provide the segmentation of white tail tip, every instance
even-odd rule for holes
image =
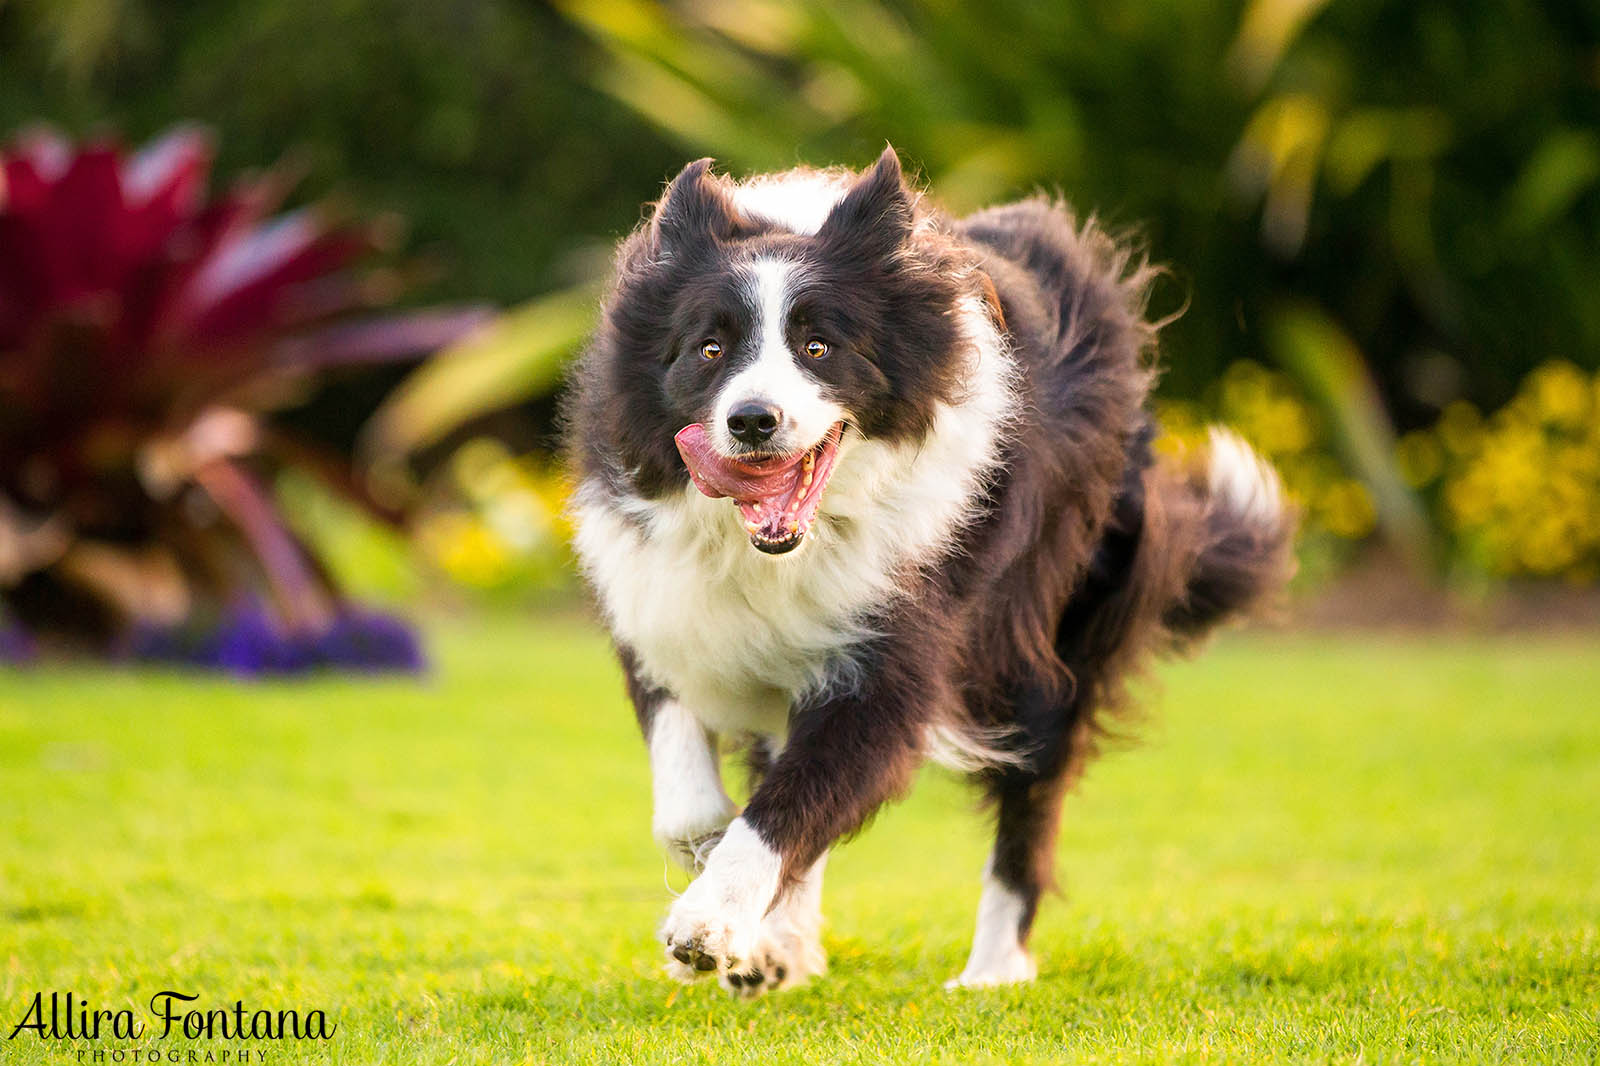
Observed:
[[[1248,444],[1233,431],[1219,426],[1212,426],[1209,431],[1208,489],[1213,503],[1226,506],[1230,511],[1243,517],[1264,522],[1274,522],[1282,516],[1284,508],[1282,483],[1276,471],[1258,456]]]

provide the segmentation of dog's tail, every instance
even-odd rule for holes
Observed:
[[[1150,447],[1155,427],[1150,425],[1132,441],[1129,465],[1108,526],[1083,581],[1068,604],[1057,631],[1056,650],[1077,685],[1093,694],[1088,706],[1120,705],[1125,699],[1122,682],[1148,652],[1189,649],[1216,626],[1265,606],[1283,588],[1294,569],[1292,546],[1295,518],[1277,474],[1232,432],[1215,428],[1200,464],[1156,460]]]
[[[1292,544],[1296,521],[1277,473],[1233,432],[1213,427],[1205,467],[1181,476],[1180,497],[1169,510],[1174,539],[1186,542],[1188,564],[1176,596],[1162,614],[1162,624],[1180,644],[1189,643],[1225,621],[1247,614],[1280,591],[1294,571]]]

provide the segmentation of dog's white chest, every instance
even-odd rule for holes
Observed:
[[[685,496],[680,500],[649,505],[642,525],[625,517],[614,504],[579,503],[577,549],[617,637],[632,649],[646,678],[668,689],[712,730],[783,736],[791,703],[799,694],[817,689],[851,666],[850,649],[869,634],[859,619],[893,590],[887,574],[872,571],[870,558],[824,529],[792,557],[765,556],[751,546],[734,507],[728,502]]]

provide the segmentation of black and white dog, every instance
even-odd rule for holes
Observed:
[[[576,479],[577,551],[611,628],[652,761],[655,836],[696,878],[672,907],[660,933],[681,977],[715,971],[727,987],[748,995],[822,973],[820,887],[828,849],[904,789],[927,756],[969,772],[997,809],[997,835],[984,875],[972,953],[956,985],[1027,981],[1036,971],[1025,945],[1040,895],[1050,884],[1059,807],[1127,673],[1149,652],[1184,644],[1275,590],[1288,573],[1291,526],[1276,477],[1237,438],[1215,431],[1204,463],[1154,462],[1147,400],[1155,329],[1143,316],[1151,271],[1096,228],[1037,198],[949,220],[908,187],[892,148],[867,172],[801,169],[735,183],[697,161],[680,172],[646,221],[623,242],[596,338],[578,365],[565,416]],[[748,746],[753,789],[741,812],[719,779],[719,740]]]

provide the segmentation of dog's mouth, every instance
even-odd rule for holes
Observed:
[[[753,546],[767,554],[782,554],[797,548],[809,530],[820,508],[821,497],[836,464],[843,422],[835,423],[818,443],[805,451],[757,461],[741,460],[724,456],[715,448],[703,423],[687,425],[675,435],[675,442],[697,489],[709,498],[731,497],[740,509]]]

